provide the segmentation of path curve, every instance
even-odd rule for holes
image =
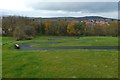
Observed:
[[[120,50],[120,46],[67,46],[53,47],[49,47],[35,48],[31,47],[36,44],[57,44],[62,42],[40,42],[38,43],[25,44],[21,44],[20,47],[21,50],[59,50],[72,49],[88,49],[93,50],[91,49],[100,50]]]

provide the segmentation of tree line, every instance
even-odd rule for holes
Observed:
[[[2,24],[3,36],[13,36],[18,40],[27,39],[31,39],[35,36],[45,35],[50,36],[48,35],[53,36],[118,36],[118,21],[113,21],[108,24],[104,24],[92,22],[89,24],[85,24],[88,23],[83,21],[69,20],[64,19],[50,20],[38,19],[26,17],[16,16],[10,16],[6,17],[3,17],[2,20]]]

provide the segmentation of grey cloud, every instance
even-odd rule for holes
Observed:
[[[21,16],[36,17],[76,17],[91,16],[99,16],[111,18],[116,18],[117,20],[118,16],[118,12],[117,11],[113,12],[109,12],[105,13],[107,12],[103,13],[84,13],[84,14],[80,12],[71,12],[59,11],[61,12],[57,11],[47,11],[41,10],[27,11],[16,11],[6,10],[2,10],[1,14],[2,13],[1,15],[0,13],[0,16],[13,15]]]
[[[29,6],[36,10],[46,10],[59,11],[57,10],[72,12],[80,12],[78,11],[87,12],[93,13],[106,12],[111,12],[119,10],[118,9],[118,3],[116,2],[40,2],[38,3],[31,4],[27,5]]]

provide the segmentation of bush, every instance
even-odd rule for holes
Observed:
[[[17,39],[15,40],[31,40],[35,34],[35,29],[34,28],[30,26],[27,26],[23,27],[19,26],[15,28],[14,33],[13,33],[15,38]]]

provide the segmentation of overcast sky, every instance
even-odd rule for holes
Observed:
[[[21,16],[38,17],[74,17],[91,16],[100,16],[112,18],[118,18],[118,1],[120,0],[84,0],[84,2],[79,0],[58,0],[60,1],[56,0],[0,0],[0,15],[16,15]]]

